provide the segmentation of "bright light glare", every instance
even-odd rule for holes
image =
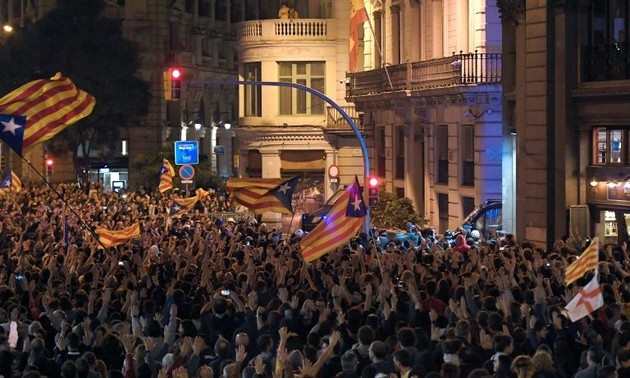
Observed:
[[[174,69],[172,69],[171,74],[172,78],[173,78],[177,79],[181,77],[181,70],[176,68]]]
[[[11,33],[13,31],[13,27],[9,24],[5,24],[3,27],[4,32]]]
[[[379,179],[375,177],[371,177],[369,180],[369,186],[371,187],[375,187],[379,186]]]

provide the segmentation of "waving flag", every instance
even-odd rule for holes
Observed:
[[[349,45],[349,72],[356,72],[358,50],[359,36],[358,29],[364,22],[368,20],[368,16],[363,0],[350,0],[351,5],[350,18]]]
[[[71,80],[58,73],[49,80],[43,79],[32,81],[14,90],[0,99],[0,124],[2,128],[0,132],[0,138],[5,142],[19,155],[34,144],[48,140],[72,124],[89,115],[95,106],[95,98],[88,93],[77,88]]]
[[[162,193],[168,190],[173,188],[173,178],[175,175],[175,170],[167,159],[163,159],[163,162],[160,171],[160,180],[158,190]]]
[[[604,305],[604,301],[601,289],[598,283],[598,274],[595,274],[592,280],[569,302],[565,308],[567,311],[569,318],[574,322],[590,314]]]
[[[265,212],[269,212],[286,213],[290,214],[293,212],[291,202],[296,187],[299,180],[299,176],[288,179],[251,178],[245,179],[229,179],[227,183],[227,189],[230,194],[230,198],[236,202],[241,204],[256,214],[261,214]]]
[[[113,247],[118,245],[123,244],[131,240],[141,237],[141,230],[140,225],[138,222],[124,229],[120,230],[111,230],[103,228],[98,228],[94,231],[99,235],[99,241],[107,248]]]
[[[17,192],[18,192],[22,189],[22,185],[21,181],[17,175],[12,171],[6,175],[0,182],[0,190],[4,192],[4,191],[13,190]]]
[[[366,214],[366,206],[362,196],[361,189],[357,180],[355,177],[355,183],[346,190],[333,205],[326,219],[322,220],[315,228],[300,241],[303,259],[307,262],[313,261],[332,250],[346,243],[354,236],[355,236],[363,224],[364,218]]]
[[[566,270],[565,277],[565,284],[568,285],[584,276],[587,272],[598,268],[599,247],[598,238],[594,238],[591,243],[575,262],[574,261]]]
[[[191,197],[174,199],[169,214],[170,217],[178,217],[192,210],[196,203],[201,199],[209,195],[208,192],[200,188],[196,189],[196,195]]]

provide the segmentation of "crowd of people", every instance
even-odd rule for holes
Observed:
[[[626,244],[602,246],[598,272],[606,306],[574,323],[569,320],[563,308],[592,277],[592,272],[571,285],[564,285],[564,270],[583,250],[587,241],[575,234],[557,241],[551,250],[508,236],[462,234],[454,247],[445,247],[429,236],[385,242],[362,233],[347,244],[308,265],[301,259],[298,234],[286,234],[254,219],[239,222],[214,217],[214,212],[232,208],[225,195],[214,193],[200,202],[192,213],[173,220],[167,216],[172,196],[130,191],[125,196],[97,191],[87,194],[72,185],[56,187],[73,212],[47,187],[33,187],[1,196],[0,267],[0,367],[1,377],[222,377],[302,377],[402,377],[500,377],[630,377],[630,262]],[[140,220],[143,237],[105,250],[84,226],[120,229]]]

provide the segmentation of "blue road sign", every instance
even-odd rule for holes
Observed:
[[[198,141],[175,141],[175,145],[174,149],[175,155],[175,165],[194,164],[199,164],[199,154]]]

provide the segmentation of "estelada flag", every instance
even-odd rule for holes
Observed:
[[[302,256],[306,262],[311,262],[334,249],[348,242],[352,237],[356,235],[363,224],[367,210],[357,178],[355,178],[354,184],[347,189],[337,200],[333,205],[326,218],[321,221],[317,226],[300,241]]]
[[[33,145],[50,139],[69,126],[87,116],[91,113],[95,105],[95,98],[88,93],[77,88],[71,80],[58,73],[50,79],[43,79],[32,81],[19,87],[0,99],[0,138],[5,142],[19,155]]]
[[[167,159],[163,159],[163,162],[160,171],[160,179],[158,187],[158,190],[162,193],[168,190],[173,188],[173,178],[175,175],[175,170]]]
[[[230,194],[230,199],[246,207],[256,214],[261,214],[267,212],[285,213],[290,214],[293,212],[292,207],[292,198],[299,180],[299,175],[289,179],[261,178],[229,179],[227,183],[227,190]]]
[[[565,308],[567,311],[569,318],[574,322],[588,315],[599,308],[603,307],[604,303],[603,295],[600,287],[598,283],[598,274],[595,274],[592,280],[569,302]]]
[[[5,191],[12,190],[18,192],[22,189],[22,185],[21,181],[17,175],[12,171],[6,175],[0,182],[0,191]]]
[[[598,237],[592,239],[591,243],[575,261],[566,269],[565,276],[565,284],[568,285],[584,276],[587,272],[598,268],[599,248]]]
[[[103,228],[96,228],[95,232],[99,237],[99,241],[107,248],[113,247],[118,245],[123,244],[131,240],[141,237],[141,231],[140,224],[137,222],[132,225],[126,228],[119,230],[111,230]]]
[[[186,198],[178,198],[173,200],[173,203],[169,212],[169,217],[178,217],[193,209],[196,203],[201,199],[209,195],[210,193],[200,188],[197,188],[195,196],[190,197]]]

